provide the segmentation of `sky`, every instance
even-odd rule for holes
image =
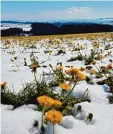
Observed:
[[[99,1],[101,2],[97,1],[2,1],[1,4],[1,19],[4,20],[9,20],[28,21],[51,21],[66,20],[85,19],[104,18],[108,18],[113,17],[113,1],[103,1],[105,2]]]

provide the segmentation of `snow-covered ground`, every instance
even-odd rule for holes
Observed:
[[[103,85],[100,85],[96,84],[96,79],[94,75],[92,75],[88,74],[86,70],[84,73],[85,74],[92,78],[92,82],[94,82],[94,85],[89,84],[84,81],[79,82],[75,87],[72,94],[77,97],[81,97],[87,88],[88,88],[89,92],[88,97],[91,101],[89,104],[89,102],[85,102],[79,103],[82,107],[82,113],[79,113],[75,118],[72,116],[67,116],[63,117],[61,124],[62,125],[56,125],[55,128],[55,134],[91,134],[113,134],[113,104],[109,104],[107,97],[110,93],[106,92]],[[45,65],[49,66],[50,63],[55,69],[57,62],[61,62],[63,63],[64,71],[68,68],[65,66],[70,66],[72,65],[77,68],[84,67],[85,67],[84,62],[80,61],[67,62],[67,60],[78,55],[78,52],[71,52],[72,47],[69,47],[68,43],[64,42],[60,44],[60,47],[64,47],[62,49],[66,51],[66,54],[61,54],[56,56],[57,50],[58,49],[60,49],[60,48],[55,49],[56,46],[54,44],[51,48],[46,48],[46,46],[47,42],[42,40],[34,44],[38,48],[34,49],[26,49],[25,51],[24,47],[17,45],[14,46],[14,48],[3,49],[5,47],[2,43],[1,45],[2,49],[1,49],[1,58],[2,72],[1,77],[2,75],[2,81],[7,81],[8,86],[10,90],[17,92],[22,88],[22,83],[24,83],[29,82],[34,80],[33,74],[29,68],[30,67],[23,66],[24,60],[25,57],[26,59],[28,64],[30,65],[30,55],[32,51],[38,53],[34,53],[34,55],[38,57],[38,60],[41,66]],[[12,111],[13,106],[10,106],[1,104],[1,130],[2,134],[38,134],[40,133],[39,129],[41,124],[41,112],[36,111],[36,106],[34,105],[25,105],[18,108]],[[80,51],[83,55],[87,54],[88,55],[90,54],[90,50],[93,48],[92,43],[92,41],[88,40],[79,40],[79,39],[73,41],[72,46],[76,46],[78,43],[82,45],[85,45],[86,49]],[[105,66],[109,63],[109,59],[113,59],[113,48],[112,48],[108,51],[112,51],[111,55],[106,57],[102,61],[98,61],[96,64],[97,67],[101,66]],[[50,71],[49,68],[46,68],[42,67],[37,69],[37,79],[40,80],[40,77],[43,73],[44,72],[48,73]],[[94,119],[90,122],[84,121],[88,113],[93,113]],[[47,126],[46,130],[46,134],[52,134],[51,124]],[[34,120],[38,120],[39,124],[39,128],[34,128],[32,127]],[[52,51],[51,55],[47,54],[44,53],[44,50],[48,50],[52,50]],[[98,49],[103,49],[105,44],[103,44],[100,38],[100,48]],[[73,113],[76,114],[76,109],[78,104],[76,104],[75,105],[73,109]],[[13,57],[17,57],[17,61],[16,59],[14,63],[10,60],[15,58]],[[10,51],[15,51],[14,55],[9,54],[8,52],[12,52]],[[113,44],[113,42],[109,40],[109,44]],[[106,54],[108,50],[107,50],[103,52],[103,54],[105,53]],[[94,69],[97,70],[97,69],[94,65]],[[11,46],[14,45],[13,42]],[[18,64],[18,69],[17,67]]]

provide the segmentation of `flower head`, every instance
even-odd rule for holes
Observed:
[[[61,101],[57,100],[54,100],[54,106],[59,107],[62,105]]]
[[[86,77],[83,73],[79,72],[76,74],[76,79],[79,80],[85,80],[86,78]]]
[[[97,57],[98,60],[102,60],[103,56],[99,54]]]
[[[62,115],[59,111],[55,110],[51,110],[45,113],[45,119],[53,124],[55,124],[59,123],[62,119]]]
[[[30,70],[31,68],[33,72],[36,72],[36,70],[38,66],[35,64],[31,64],[30,66]]]
[[[92,75],[92,74],[96,74],[96,71],[93,69],[89,70],[88,69],[88,73]]]
[[[71,90],[71,86],[69,84],[65,83],[62,83],[59,85],[61,89],[66,90]]]
[[[59,71],[62,71],[63,69],[63,67],[59,65],[58,65],[56,69]]]
[[[93,117],[93,114],[92,113],[88,113],[87,117],[85,118],[89,121],[92,121]]]
[[[37,102],[41,105],[48,106],[46,107],[50,107],[54,104],[54,100],[52,98],[45,95],[41,96],[37,98]]]
[[[112,69],[112,63],[111,63],[106,66],[106,70]]]
[[[76,68],[71,68],[65,71],[65,72],[70,75],[74,75],[80,70]]]
[[[1,85],[1,89],[4,89],[6,87],[7,83],[6,81],[2,82],[0,85]]]

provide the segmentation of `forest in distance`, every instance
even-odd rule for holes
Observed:
[[[61,23],[63,24],[59,26],[59,24],[55,23],[43,23],[33,22],[35,23],[31,23],[31,30],[27,31],[26,31],[21,28],[18,28],[14,27],[16,28],[2,29],[1,32],[1,36],[17,36],[30,35],[34,36],[39,35],[37,36],[44,35],[49,35],[66,34],[70,34],[87,33],[91,33],[108,32],[113,32],[113,25],[108,24],[104,24],[88,23],[72,23],[74,24],[68,23]]]

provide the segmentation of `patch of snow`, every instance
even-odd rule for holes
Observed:
[[[92,102],[82,102],[74,105],[73,110],[73,115],[77,115],[75,117],[71,116],[64,116],[60,124],[61,125],[55,125],[55,134],[92,134],[113,134],[113,105],[108,103],[109,87],[106,85],[97,85],[97,81],[106,78],[96,79],[95,75],[91,75],[84,71],[83,73],[89,76],[92,80],[94,84],[89,84],[84,81],[78,82],[73,91],[72,95],[78,98],[84,97],[85,99],[86,97]],[[1,60],[2,70],[2,81],[7,81],[9,89],[12,91],[18,92],[23,87],[22,82],[26,83],[34,80],[34,76],[29,67],[23,66],[23,59],[26,58],[28,64],[30,65],[30,55],[32,51],[37,53],[33,54],[38,57],[38,62],[39,60],[40,65],[44,65],[49,66],[50,63],[55,69],[57,62],[62,62],[65,71],[68,68],[65,66],[73,66],[78,68],[85,67],[84,63],[80,61],[68,62],[66,61],[70,58],[79,54],[76,52],[71,53],[71,46],[69,51],[68,45],[66,42],[62,43],[61,41],[61,46],[65,48],[62,49],[66,49],[66,54],[63,54],[55,56],[58,51],[55,49],[55,45],[52,49],[52,55],[46,54],[43,52],[48,49],[46,44],[50,39],[43,39],[36,44],[37,49],[29,49],[21,47],[18,44],[16,45],[13,44],[12,40],[10,40],[11,45],[15,48],[10,48],[4,50],[5,47],[1,43],[1,50],[2,56]],[[25,105],[13,110],[13,106],[9,105],[1,105],[1,128],[2,128],[1,132],[4,134],[40,134],[41,116],[41,112],[36,111],[37,107],[36,105]],[[92,48],[92,41],[86,40],[79,40],[79,39],[72,42],[75,47],[78,43],[82,45],[87,44],[88,49],[82,50],[80,51],[84,56],[85,54],[89,55]],[[50,72],[49,68],[50,67],[46,68],[41,67],[37,69],[37,79],[40,80],[43,72],[48,73]],[[101,61],[97,61],[96,67],[98,67],[107,65],[109,61],[109,58],[113,59],[113,57],[108,56]],[[93,119],[91,122],[85,121],[88,113],[93,113]],[[50,123],[46,128],[46,134],[52,134],[52,126]],[[36,119],[39,124],[39,128],[33,128],[33,124]],[[54,92],[62,93],[59,87],[54,87]],[[82,112],[77,114],[77,108],[80,104],[82,108]],[[15,63],[10,61],[16,56],[18,57]],[[13,55],[6,53],[14,50],[16,53]],[[88,95],[83,95],[85,92],[88,88]],[[97,68],[93,65],[92,66],[97,72]],[[103,42],[100,48],[103,48]],[[16,67],[18,64],[19,68]],[[13,88],[11,87],[13,83]],[[46,80],[49,81],[49,79]]]
[[[31,29],[31,24],[13,24],[7,23],[3,23],[1,27],[0,25],[0,30],[5,30],[11,28],[21,28],[25,31],[30,31]]]

